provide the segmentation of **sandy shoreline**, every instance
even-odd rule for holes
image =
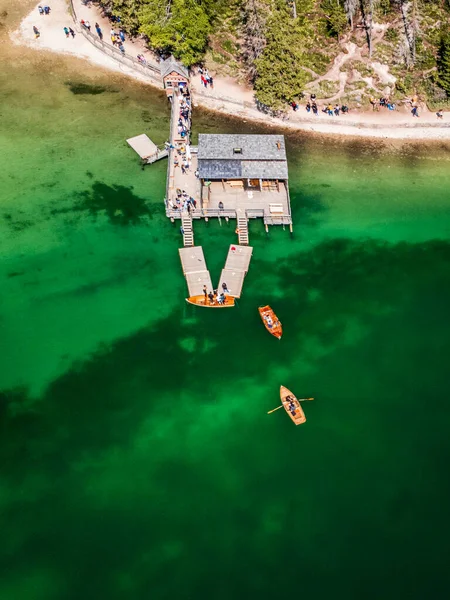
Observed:
[[[419,119],[415,119],[407,112],[355,112],[337,117],[330,117],[321,113],[315,117],[305,115],[303,107],[296,113],[292,112],[287,120],[266,116],[254,107],[252,91],[231,80],[216,78],[214,90],[203,90],[198,76],[193,76],[192,81],[194,105],[244,120],[249,120],[278,128],[337,136],[346,136],[404,140],[450,140],[450,112],[444,113],[444,120],[438,122],[435,113],[424,112]],[[49,50],[61,54],[67,54],[81,58],[101,67],[118,72],[157,88],[162,89],[162,83],[147,76],[131,66],[125,65],[105,53],[81,34],[79,25],[75,26],[65,0],[53,0],[50,16],[39,16],[37,6],[21,21],[19,28],[10,35],[13,42],[35,49]],[[97,20],[103,29],[105,41],[109,41],[110,26],[107,20],[101,17],[96,8],[83,6],[79,0],[73,0],[78,17],[91,21],[92,28]],[[126,54],[134,57],[139,53],[144,53],[149,61],[154,61],[150,52],[145,50],[141,40],[127,40],[125,44]],[[75,38],[65,38],[63,27],[71,27],[76,30]],[[33,24],[40,29],[40,37],[36,39],[33,33]]]

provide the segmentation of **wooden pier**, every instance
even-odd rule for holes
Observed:
[[[189,296],[186,300],[188,303],[200,306],[212,308],[224,308],[234,306],[234,297],[228,296],[223,304],[219,304],[216,298],[211,301],[207,294],[206,296],[204,292],[205,287],[208,294],[213,292],[211,277],[206,265],[202,247],[197,246],[186,248],[180,248],[179,253],[183,272],[188,286]]]
[[[127,143],[136,151],[144,164],[150,164],[168,156],[165,205],[166,215],[173,222],[180,220],[184,247],[179,249],[180,258],[189,293],[188,302],[198,306],[218,308],[234,306],[236,298],[240,298],[252,255],[253,248],[249,246],[249,234],[248,223],[250,219],[261,218],[267,232],[270,225],[287,225],[292,233],[292,221],[288,181],[288,168],[284,136],[280,134],[270,135],[235,135],[199,134],[199,146],[192,146],[190,136],[192,124],[192,100],[189,88],[189,72],[171,57],[164,63],[161,73],[167,95],[171,102],[170,134],[169,141],[163,148],[159,148],[144,134],[128,139]],[[210,275],[206,265],[202,247],[194,245],[193,223],[197,219],[236,219],[236,233],[239,243],[230,245],[225,265],[215,295]]]
[[[227,259],[224,268],[221,273],[218,289],[220,291],[226,287],[230,296],[236,298],[240,298],[245,277],[248,271],[252,255],[253,248],[249,246],[234,245],[232,244],[229,248]]]

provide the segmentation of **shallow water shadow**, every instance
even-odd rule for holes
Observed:
[[[78,197],[82,198],[75,204],[74,211],[89,211],[94,217],[101,213],[106,213],[111,223],[119,225],[131,225],[140,223],[143,218],[153,218],[153,211],[147,204],[147,200],[136,195],[132,192],[132,188],[128,188],[124,186],[116,185],[110,186],[100,182],[95,182],[90,190],[78,193]]]
[[[107,87],[98,85],[91,84],[87,84],[82,82],[65,82],[65,84],[74,95],[98,95],[107,92],[112,92],[116,91]]]

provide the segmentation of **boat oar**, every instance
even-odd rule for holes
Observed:
[[[284,406],[283,404],[277,407],[278,408],[273,409],[266,414],[270,414],[278,410]],[[313,398],[305,398],[301,399],[297,399],[300,401],[311,401],[315,399]]]

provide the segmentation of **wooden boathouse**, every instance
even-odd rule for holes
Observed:
[[[200,183],[200,202],[204,213],[242,215],[248,218],[263,218],[265,225],[292,225],[288,183],[288,169],[284,136],[280,135],[206,134],[199,134],[198,151],[198,168]]]

